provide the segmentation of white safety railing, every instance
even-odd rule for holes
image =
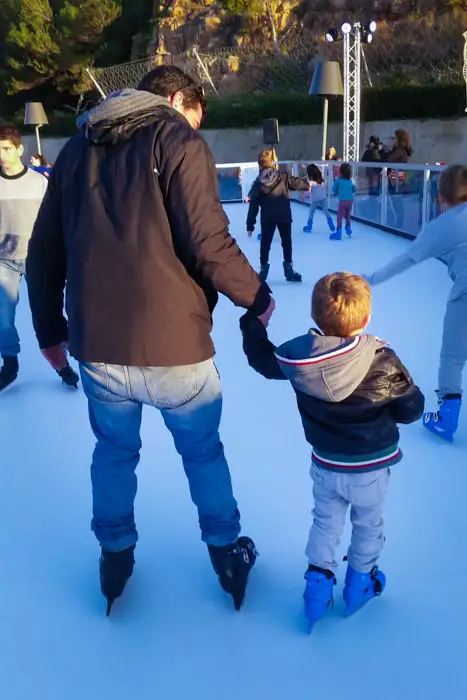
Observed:
[[[353,210],[353,218],[369,225],[379,227],[394,233],[411,238],[415,238],[426,223],[441,213],[438,191],[438,178],[444,167],[436,165],[420,165],[377,163],[357,163],[352,165],[353,177],[357,186]],[[246,201],[252,185],[258,174],[258,167],[256,163],[226,163],[217,165],[221,200],[226,203]],[[322,169],[328,192],[328,204],[331,210],[337,210],[338,202],[332,194],[333,182],[339,175],[340,162],[335,161],[315,163]],[[307,165],[312,161],[279,161],[279,168],[293,176],[306,177]],[[290,192],[291,200],[304,204],[309,204],[310,198],[309,193]]]

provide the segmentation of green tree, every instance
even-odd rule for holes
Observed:
[[[6,38],[6,63],[11,75],[8,82],[10,93],[35,87],[43,83],[51,81],[60,89],[79,91],[83,88],[84,67],[91,62],[93,57],[100,49],[100,45],[106,28],[114,22],[121,10],[121,3],[113,0],[16,0],[16,16],[11,22]]]

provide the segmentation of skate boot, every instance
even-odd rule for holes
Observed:
[[[107,600],[107,608],[106,615],[109,617],[114,600],[121,596],[129,579],[133,573],[134,565],[134,551],[135,547],[134,545],[126,549],[115,552],[111,552],[102,548],[99,566],[101,589],[102,593]]]
[[[308,222],[303,228],[303,232],[309,234],[312,232],[312,222]]]
[[[380,596],[384,590],[386,583],[386,578],[383,572],[376,566],[372,569],[370,573],[363,574],[356,571],[349,565],[347,569],[343,594],[344,600],[346,604],[345,616],[350,616],[371,599]]]
[[[248,537],[239,537],[236,544],[220,547],[208,545],[209,554],[213,568],[219,578],[220,585],[224,591],[232,596],[235,608],[237,611],[241,609],[245,595],[248,578],[250,571],[254,565],[258,555],[254,542]]]
[[[292,263],[288,263],[284,262],[284,273],[285,277],[288,282],[300,282],[302,281],[302,277],[298,272],[294,271]]]
[[[305,614],[309,625],[308,630],[310,634],[315,624],[319,621],[333,604],[333,588],[336,583],[336,579],[333,572],[310,565],[305,575],[306,582],[306,586],[304,594]]]
[[[5,389],[16,380],[19,370],[19,365],[18,360],[16,356],[3,356],[3,365],[0,371],[0,391]]]
[[[261,264],[259,274],[261,281],[265,282],[268,276],[270,266],[267,262],[266,264]]]
[[[56,370],[57,373],[62,380],[62,382],[64,385],[78,389],[79,377],[77,373],[72,368],[68,362],[66,367],[60,370]]]
[[[345,227],[345,231],[348,237],[351,237],[352,235],[352,230],[351,225],[346,225]]]
[[[453,442],[453,436],[458,427],[459,416],[462,402],[462,398],[460,394],[449,394],[441,397],[438,392],[438,411],[434,412],[427,412],[423,414],[423,424],[425,428],[449,442]]]
[[[339,242],[342,238],[342,230],[343,229],[339,228],[334,232],[329,235],[330,240],[335,241],[339,240]]]
[[[336,229],[333,221],[331,217],[328,217],[327,220],[328,226],[331,232],[334,233]]]

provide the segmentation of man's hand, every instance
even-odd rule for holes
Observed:
[[[275,302],[273,297],[271,297],[270,303],[266,311],[260,316],[258,318],[265,327],[267,328],[270,319],[274,311],[275,307]]]
[[[54,370],[62,370],[68,365],[68,361],[64,347],[64,344],[61,343],[55,346],[41,350],[42,354]]]
[[[249,230],[247,231],[248,237],[251,237],[253,233],[253,231],[251,230]]]

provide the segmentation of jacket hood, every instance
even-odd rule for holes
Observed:
[[[274,188],[278,182],[281,178],[280,171],[275,168],[265,168],[261,170],[258,178],[260,185],[260,187],[263,192],[267,192]]]
[[[275,354],[283,372],[296,390],[328,402],[340,402],[350,396],[366,376],[374,359],[376,351],[385,346],[386,342],[370,334],[361,335],[353,338],[340,338],[321,335],[319,331],[311,330],[308,333],[291,340],[278,347]]]
[[[136,129],[150,124],[156,121],[160,115],[161,108],[172,110],[169,102],[166,98],[155,95],[146,91],[131,89],[124,89],[110,94],[97,106],[79,117],[77,121],[78,128],[84,132],[86,138],[94,144],[114,144],[119,141],[129,139]]]

